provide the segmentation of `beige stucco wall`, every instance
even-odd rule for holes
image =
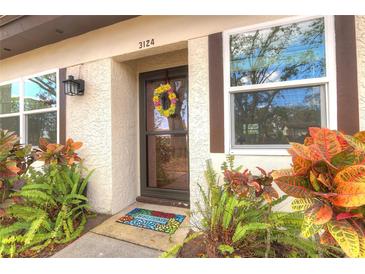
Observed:
[[[210,130],[209,123],[209,73],[208,50],[208,37],[196,38],[198,39],[189,40],[188,46],[189,68],[189,155],[190,177],[190,204],[192,213],[196,211],[196,204],[200,199],[200,193],[198,184],[205,188],[204,170],[205,168],[205,163],[210,157],[210,141],[209,134]]]
[[[365,130],[365,16],[355,16],[356,28],[356,37],[357,59],[358,83],[359,99],[359,106],[360,126],[360,130]]]
[[[112,200],[112,169],[111,162],[112,158],[111,151],[112,146],[111,115],[112,111],[111,106],[111,79],[112,59],[103,59],[98,61],[87,63],[81,66],[71,67],[67,69],[67,74],[71,74],[77,77],[85,80],[85,96],[66,97],[66,135],[76,140],[82,141],[84,145],[80,152],[85,161],[85,165],[90,169],[95,169],[94,173],[90,180],[88,188],[88,195],[91,207],[96,211],[104,213],[110,213]]]
[[[111,64],[112,65],[111,76],[111,123],[110,125],[112,133],[111,143],[112,145],[111,149],[112,155],[110,164],[112,171],[112,186],[112,193],[111,212],[115,213],[134,202],[137,195],[138,187],[138,157],[137,148],[138,144],[137,140],[138,130],[138,96],[136,74],[134,68],[127,64],[117,62],[113,60]]]
[[[119,56],[124,59],[129,58],[123,55],[135,58],[131,53],[147,54],[148,50],[138,50],[139,41],[154,38],[155,44],[154,49],[158,50],[159,47],[169,45],[176,44],[175,51],[181,42],[200,37],[213,33],[236,27],[254,24],[284,16],[141,16],[136,18],[121,22],[52,44],[21,54],[0,61],[0,83],[5,81],[55,68],[59,68],[68,67],[101,59]]]

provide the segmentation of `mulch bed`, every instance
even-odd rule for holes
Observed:
[[[207,236],[203,234],[195,238],[184,244],[182,248],[179,251],[176,256],[178,258],[222,258],[225,257],[217,252],[213,255],[207,253],[213,253],[212,250],[216,250],[218,243],[213,243],[207,239]],[[288,256],[293,251],[291,247],[276,243],[272,243],[271,249],[275,251],[276,258],[288,258]],[[265,246],[257,246],[248,248],[243,248],[238,253],[237,250],[235,254],[243,258],[262,258],[254,254],[254,249],[258,248],[265,249]],[[190,231],[188,236],[195,232]],[[337,255],[341,258],[341,253]]]
[[[202,235],[195,238],[183,245],[183,246],[178,253],[176,257],[179,258],[198,258],[205,257],[206,249],[206,240],[204,235]],[[189,232],[190,235],[193,232]]]
[[[202,258],[206,257],[213,258],[219,258],[219,257],[223,258],[224,256],[219,254],[215,251],[215,255],[208,254],[208,252],[213,253],[217,247],[213,246],[211,242],[207,240],[206,235],[202,235],[197,237],[183,245],[183,246],[177,254],[176,258]],[[276,254],[281,254],[284,256],[277,256],[279,259],[280,257],[284,258],[286,257],[285,254],[289,254],[290,250],[291,249],[282,245],[277,245],[273,244],[272,247],[276,252]],[[242,249],[241,251],[235,254],[243,258],[252,258],[257,257],[250,251],[253,249]],[[264,246],[260,248],[265,248]]]

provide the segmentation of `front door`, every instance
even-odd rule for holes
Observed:
[[[188,201],[189,199],[189,165],[188,142],[188,71],[187,66],[174,68],[144,73],[140,74],[139,80],[140,86],[140,124],[141,164],[141,196]],[[153,99],[155,89],[166,83],[170,84],[177,98],[175,111],[173,115],[167,117],[159,112],[155,107]],[[161,108],[167,110],[171,106],[171,100],[161,95]]]

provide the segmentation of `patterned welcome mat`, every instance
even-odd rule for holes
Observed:
[[[170,234],[174,234],[184,220],[186,216],[181,215],[145,209],[140,208],[136,208],[131,211],[117,220],[117,222],[137,227],[166,233]]]

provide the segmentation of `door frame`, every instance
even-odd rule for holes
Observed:
[[[189,145],[189,112],[188,110],[188,123],[187,130],[181,131],[182,130],[170,131],[162,131],[158,134],[171,133],[183,133],[187,136],[188,170],[188,177],[187,181],[188,185],[188,190],[165,189],[148,187],[147,172],[147,156],[146,125],[147,121],[146,116],[146,88],[145,81],[155,81],[167,78],[186,77],[187,81],[188,97],[189,98],[188,67],[187,65],[178,67],[168,68],[149,72],[139,73],[139,116],[140,138],[140,184],[141,196],[174,200],[186,201],[189,202],[190,198],[190,189],[189,182],[190,184]],[[188,98],[188,109],[189,110],[189,99]]]

